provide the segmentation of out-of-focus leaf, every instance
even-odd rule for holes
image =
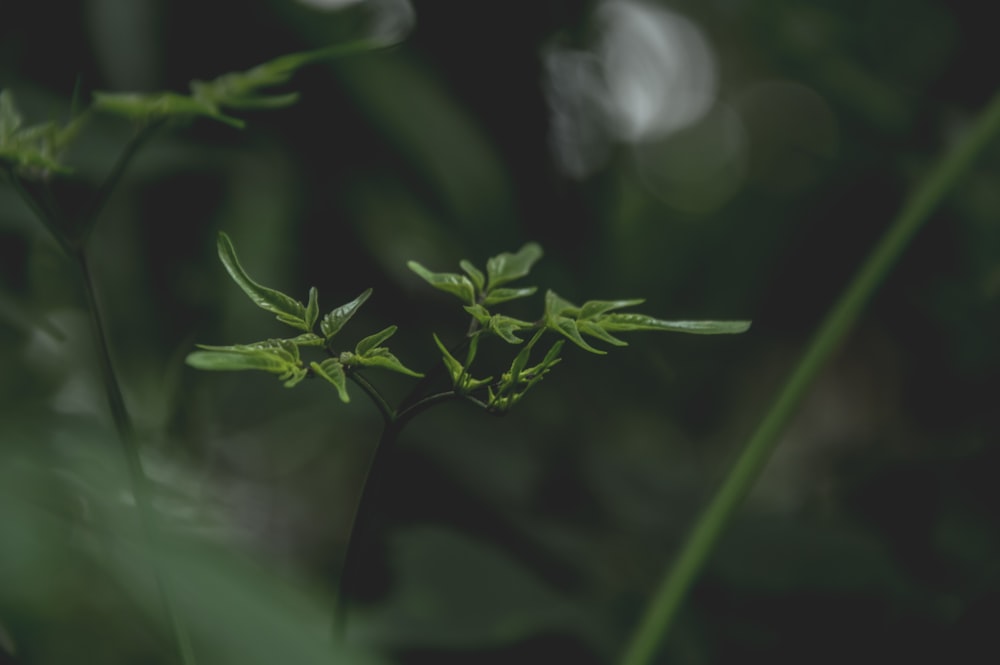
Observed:
[[[241,130],[246,124],[243,120],[225,114],[215,105],[209,101],[173,92],[135,93],[93,92],[93,107],[98,110],[127,117],[140,122],[151,122],[168,118],[185,119],[201,116],[216,120]]]
[[[220,259],[228,272],[233,279],[258,307],[276,314],[278,320],[291,326],[307,332],[311,332],[311,325],[308,325],[306,308],[302,303],[279,291],[262,286],[251,279],[239,263],[234,247],[227,234],[220,232],[218,238],[217,246]]]
[[[320,328],[325,338],[328,340],[338,333],[372,294],[372,289],[368,288],[355,299],[335,309],[324,316],[320,323]]]
[[[749,329],[751,322],[743,320],[729,321],[667,321],[640,314],[611,314],[599,319],[598,324],[607,331],[661,330],[697,334],[736,334],[744,332]]]
[[[483,273],[470,262],[464,259],[460,261],[460,268],[467,274],[474,284],[476,289],[477,293],[482,293],[485,288],[485,277]]]
[[[318,304],[318,290],[314,287],[310,287],[308,302],[305,311],[305,319],[304,319],[307,329],[311,331],[316,322],[319,313]]]
[[[438,289],[455,295],[471,306],[475,301],[475,289],[472,282],[468,277],[455,273],[434,273],[415,261],[408,261],[407,266],[432,286]]]
[[[537,287],[527,287],[523,288],[505,288],[491,289],[483,302],[486,306],[497,304],[515,299],[531,296],[537,291]]]
[[[543,254],[541,247],[536,243],[528,243],[515,253],[504,252],[487,260],[488,292],[506,283],[526,276],[535,262],[541,258]]]
[[[315,362],[311,362],[310,366],[314,373],[329,382],[337,389],[341,402],[348,403],[350,399],[346,386],[346,376],[342,364],[335,359],[331,358],[325,360],[320,363]]]
[[[76,136],[83,122],[83,116],[79,116],[62,126],[53,121],[26,127],[9,91],[3,89],[0,93],[0,165],[5,163],[21,171],[31,172],[35,171],[67,173],[71,170],[60,162],[60,154]]]

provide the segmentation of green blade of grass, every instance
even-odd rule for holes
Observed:
[[[912,194],[879,243],[823,321],[800,360],[756,430],[746,443],[731,470],[697,520],[631,636],[620,660],[621,665],[646,665],[653,660],[686,596],[733,514],[748,492],[770,456],[781,433],[816,376],[856,321],[860,313],[920,227],[1000,130],[1000,97],[998,93],[982,113],[963,139],[950,151]]]

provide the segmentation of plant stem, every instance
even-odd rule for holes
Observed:
[[[630,639],[620,661],[621,665],[645,665],[651,662],[671,626],[680,606],[733,514],[748,492],[767,461],[784,427],[790,419],[807,390],[828,359],[851,328],[862,310],[916,232],[1000,129],[1000,94],[998,94],[959,144],[951,150],[910,197],[877,246],[825,318],[777,397],[754,433],[746,443],[730,472],[696,522]]]
[[[152,566],[158,594],[176,644],[181,661],[185,665],[192,665],[196,663],[190,638],[178,614],[163,568],[157,555],[158,531],[147,478],[142,465],[133,424],[124,401],[123,395],[114,369],[104,325],[100,313],[93,281],[84,250],[80,249],[74,252],[72,256],[78,266],[82,280],[97,352],[100,369],[112,417],[121,441],[137,510],[147,550],[147,556]]]

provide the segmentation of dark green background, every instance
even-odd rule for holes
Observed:
[[[441,271],[537,240],[547,253],[529,281],[574,300],[646,297],[642,311],[664,318],[753,318],[747,335],[711,338],[645,333],[603,358],[567,348],[564,362],[511,415],[498,420],[458,402],[430,412],[403,432],[378,508],[381,531],[365,559],[365,598],[352,625],[365,653],[398,663],[613,662],[671,556],[825,312],[912,190],[995,92],[998,54],[989,3],[932,1],[814,2],[782,0],[647,3],[685,16],[701,30],[717,59],[717,108],[737,119],[744,143],[726,195],[697,166],[719,158],[717,130],[703,125],[637,148],[608,139],[606,158],[582,179],[558,169],[544,63],[554,49],[589,49],[601,38],[598,3],[549,0],[521,3],[417,0],[415,25],[397,49],[306,68],[288,86],[303,95],[292,109],[248,115],[244,132],[203,120],[162,133],[143,150],[109,204],[89,245],[116,361],[175,544],[183,607],[206,662],[324,662],[301,632],[311,620],[324,635],[351,514],[381,422],[357,389],[349,406],[316,381],[286,392],[271,376],[199,373],[182,364],[195,342],[225,344],[287,334],[229,281],[213,252],[216,231],[230,233],[251,276],[302,298],[313,284],[327,310],[374,286],[374,295],[344,334],[348,343],[392,323],[400,327],[391,349],[409,366],[424,370],[437,362],[431,331],[456,340],[467,324],[459,307],[404,269],[409,258]],[[1000,148],[993,147],[928,223],[803,404],[773,460],[699,581],[664,650],[663,662],[965,662],[983,652],[1000,616],[1000,535],[997,524],[1000,250]],[[9,186],[0,185],[0,646],[25,662],[170,662],[172,656],[141,556],[117,543],[133,530],[117,446],[96,373],[81,291],[71,268]],[[72,90],[185,90],[188,83],[365,33],[378,6],[327,14],[282,1],[7,2],[0,13],[0,78],[31,122],[65,116]],[[55,189],[68,209],[105,173],[129,128],[98,116],[68,158],[77,173]],[[676,179],[656,185],[643,175],[642,154],[673,166]],[[408,380],[371,374],[392,395],[405,395]]]

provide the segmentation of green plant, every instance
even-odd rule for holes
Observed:
[[[433,385],[434,372],[420,373],[409,369],[383,344],[398,331],[394,324],[360,340],[352,350],[342,349],[335,337],[373,293],[370,289],[319,318],[318,291],[311,287],[306,303],[253,281],[240,263],[229,236],[221,232],[217,243],[218,255],[227,272],[253,303],[299,333],[295,336],[222,346],[202,345],[187,357],[187,364],[200,369],[230,371],[257,370],[274,374],[289,389],[309,377],[318,377],[332,384],[342,402],[350,402],[346,381],[353,381],[373,402],[383,418],[383,429],[368,474],[369,480],[359,502],[341,578],[340,599],[358,564],[357,545],[369,516],[382,462],[405,424],[435,404],[460,398],[493,415],[506,414],[562,360],[561,353],[566,339],[589,353],[606,354],[584,337],[616,347],[628,345],[612,333],[643,331],[663,331],[702,334],[732,334],[747,331],[749,321],[669,321],[620,310],[641,304],[643,299],[591,300],[577,306],[548,289],[541,315],[531,322],[493,311],[497,305],[535,295],[537,287],[509,286],[525,277],[542,255],[542,248],[530,242],[514,253],[506,252],[488,259],[484,272],[465,259],[460,262],[461,273],[437,273],[412,260],[407,266],[433,287],[458,298],[471,321],[461,341],[450,349],[437,334],[432,335],[450,385],[439,391]],[[482,339],[493,338],[520,349],[509,362],[509,367],[497,375],[478,378],[474,366]],[[393,407],[364,372],[371,368],[384,369],[420,379],[408,397]],[[540,357],[532,360],[533,350],[547,334],[558,338]],[[306,360],[309,352],[319,352],[320,360]],[[337,620],[344,621],[344,607]]]

